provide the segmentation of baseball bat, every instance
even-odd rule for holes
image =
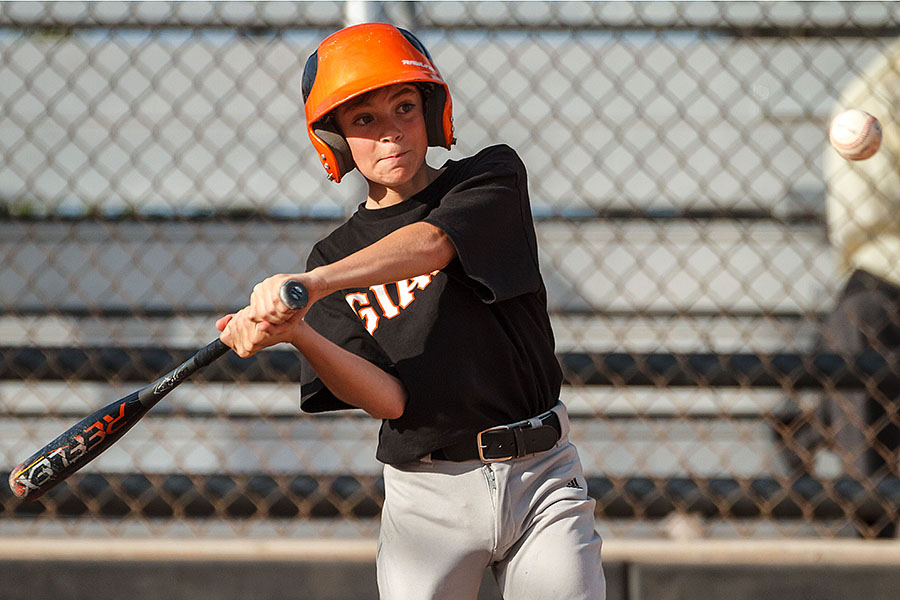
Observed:
[[[226,353],[229,348],[217,338],[167,374],[146,386],[98,410],[79,421],[12,470],[9,477],[9,485],[15,495],[24,500],[35,500],[101,454],[133,427],[154,405],[185,380]],[[297,281],[286,281],[280,291],[281,300],[292,310],[300,310],[306,306],[308,299],[307,290]]]

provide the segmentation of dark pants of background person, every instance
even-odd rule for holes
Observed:
[[[849,359],[862,352],[875,351],[888,358],[886,368],[870,375],[871,383],[866,390],[840,390],[824,394],[814,418],[818,423],[794,428],[795,438],[792,442],[786,441],[785,456],[790,467],[810,469],[809,461],[801,459],[795,451],[798,447],[811,450],[825,441],[841,460],[846,475],[860,481],[876,484],[884,478],[898,475],[898,460],[900,456],[900,386],[898,382],[900,367],[896,363],[896,352],[900,351],[900,288],[863,270],[856,270],[846,283],[833,310],[824,324],[818,350],[836,353]],[[897,507],[885,507],[879,516],[859,520],[856,524],[862,536],[895,537],[899,515]]]

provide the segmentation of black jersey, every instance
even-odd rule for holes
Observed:
[[[402,203],[371,211],[362,205],[348,221],[315,246],[308,260],[308,269],[336,261],[379,240],[396,229],[421,220],[437,226],[451,238],[458,255],[445,269],[393,284],[343,290],[318,301],[306,314],[306,321],[325,337],[401,379],[409,397],[403,416],[382,422],[376,458],[388,464],[401,464],[467,438],[488,427],[529,418],[549,409],[557,402],[562,378],[546,307],[546,291],[539,271],[537,245],[528,196],[525,166],[509,146],[493,146],[467,159],[446,162],[444,170],[428,187]],[[351,408],[333,396],[317,377],[311,366],[303,359],[301,382],[301,408],[309,413]]]

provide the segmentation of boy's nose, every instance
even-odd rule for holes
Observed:
[[[392,142],[401,139],[403,135],[403,128],[397,122],[392,119],[385,121],[383,131],[381,137],[382,141],[387,142]]]
[[[398,128],[392,127],[385,131],[382,136],[382,141],[387,142],[392,142],[399,141],[402,137],[402,131]]]

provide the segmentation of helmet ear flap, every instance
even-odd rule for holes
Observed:
[[[326,151],[326,160],[322,162],[327,164],[326,168],[338,183],[342,176],[348,172],[353,170],[355,166],[349,146],[345,138],[335,130],[327,127],[323,122],[314,126],[313,132],[329,150],[332,156],[328,157]]]
[[[449,149],[453,141],[452,116],[445,116],[448,104],[447,91],[443,86],[426,84],[421,86],[424,102],[424,115],[428,142],[429,146],[439,146]]]

